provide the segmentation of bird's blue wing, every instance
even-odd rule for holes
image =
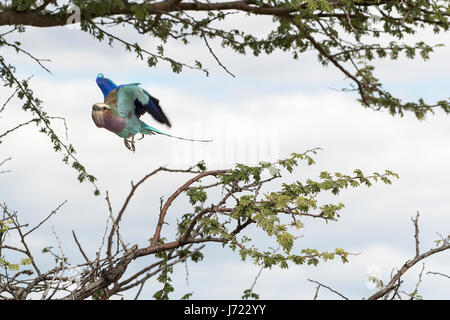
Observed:
[[[138,82],[133,84],[128,84],[119,86],[116,91],[117,99],[117,105],[119,114],[123,117],[128,117],[129,113],[134,112],[138,118],[146,112],[152,115],[154,119],[161,123],[166,124],[170,127],[171,125],[169,121],[164,113],[160,107],[158,99],[152,97],[149,93],[138,86]]]

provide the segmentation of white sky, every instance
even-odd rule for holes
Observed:
[[[69,141],[76,147],[80,161],[97,177],[101,191],[109,190],[116,211],[129,191],[130,184],[159,166],[183,167],[204,158],[210,168],[229,167],[236,161],[271,160],[266,158],[252,159],[222,152],[228,143],[257,141],[258,136],[273,147],[271,156],[287,157],[291,152],[301,152],[314,147],[324,148],[316,157],[317,163],[313,168],[300,167],[290,179],[316,178],[320,171],[351,173],[356,167],[367,173],[389,169],[401,175],[392,185],[377,184],[372,188],[349,189],[338,196],[323,199],[346,204],[339,222],[327,224],[306,219],[295,249],[311,247],[331,251],[337,246],[358,254],[345,265],[339,262],[323,263],[319,267],[293,266],[288,270],[264,270],[255,288],[263,299],[311,299],[316,288],[307,278],[318,280],[353,298],[369,297],[374,291],[366,286],[368,267],[379,268],[383,281],[387,281],[392,268],[399,267],[414,254],[413,229],[410,217],[420,210],[421,248],[426,251],[438,237],[436,233],[448,234],[450,224],[448,186],[450,151],[449,117],[439,112],[420,122],[410,115],[400,118],[362,108],[351,95],[334,90],[345,86],[342,75],[331,67],[324,69],[310,53],[296,62],[287,54],[278,52],[268,57],[239,56],[212,43],[222,61],[237,77],[231,78],[217,66],[205,47],[199,43],[186,47],[171,43],[166,51],[189,62],[200,58],[211,71],[210,78],[199,72],[187,71],[179,75],[173,74],[163,65],[151,69],[117,45],[113,48],[97,42],[79,31],[66,28],[31,29],[19,37],[25,48],[40,58],[52,59],[47,65],[54,75],[46,75],[29,59],[5,51],[5,56],[17,64],[19,74],[24,77],[34,74],[31,87],[43,101],[46,109],[52,115],[65,117],[68,122]],[[74,170],[60,162],[61,156],[52,152],[49,140],[30,126],[13,133],[0,146],[0,160],[12,156],[3,169],[11,169],[10,173],[1,175],[0,200],[19,212],[22,222],[34,225],[67,198],[68,202],[33,238],[32,248],[43,264],[47,263],[39,251],[46,246],[58,247],[50,228],[53,224],[72,263],[82,262],[71,235],[73,229],[91,257],[99,246],[107,216],[107,207],[103,197],[93,197],[91,185],[77,183]],[[197,145],[160,136],[147,137],[137,143],[137,151],[134,155],[124,148],[122,139],[93,125],[90,114],[92,104],[103,99],[95,82],[96,73],[103,73],[117,83],[139,82],[158,99],[173,125],[170,134],[198,138],[215,138],[214,144]],[[173,277],[176,290],[172,299],[193,291],[193,299],[236,299],[251,285],[259,267],[241,261],[239,255],[217,245],[210,245],[205,251],[205,260],[198,264],[188,263],[188,283],[184,265],[179,265]],[[447,98],[450,85],[449,47],[437,49],[428,63],[420,60],[379,61],[377,74],[396,95],[411,99],[422,97],[433,100]],[[153,233],[159,207],[159,198],[170,194],[185,180],[185,176],[163,174],[143,185],[123,218],[122,232],[127,242],[143,245]],[[450,281],[425,274],[421,292],[425,298],[449,299]],[[0,118],[0,133],[30,116],[19,109],[19,104],[10,104]],[[426,271],[449,272],[450,256],[444,253],[426,261]],[[186,199],[179,199],[168,214],[173,222],[189,209]],[[448,38],[425,33],[412,39],[448,44]],[[406,290],[413,290],[418,274],[417,268],[405,276]],[[161,286],[153,281],[148,284],[142,297],[147,298]],[[323,289],[320,298],[336,298]],[[146,120],[151,125],[164,130],[148,116]],[[149,49],[154,45],[150,38],[143,42]],[[0,88],[2,102],[9,92]],[[258,31],[258,21],[248,25]],[[60,135],[64,136],[63,124],[59,124]],[[128,30],[123,30],[124,36],[133,34]],[[261,238],[260,245],[268,244]],[[146,263],[145,259],[134,268]]]

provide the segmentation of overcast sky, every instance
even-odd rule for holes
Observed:
[[[292,152],[301,152],[318,146],[323,149],[316,157],[317,164],[312,168],[301,167],[287,180],[314,178],[322,171],[350,173],[357,168],[367,173],[389,169],[401,175],[392,185],[377,184],[372,188],[361,188],[343,191],[339,196],[323,199],[346,204],[341,219],[334,223],[307,220],[294,249],[315,248],[332,251],[337,246],[358,254],[344,265],[338,261],[323,263],[319,267],[293,266],[287,270],[264,270],[255,287],[262,299],[311,299],[316,287],[307,278],[320,281],[355,299],[369,296],[375,291],[367,286],[368,270],[379,270],[382,280],[388,280],[392,268],[399,267],[414,254],[413,226],[410,217],[420,210],[421,247],[424,251],[432,247],[439,233],[446,235],[450,228],[449,200],[450,154],[450,134],[449,117],[440,112],[419,121],[409,114],[402,118],[364,108],[355,101],[356,96],[336,90],[349,84],[333,67],[323,68],[313,54],[305,54],[296,62],[287,54],[278,51],[270,56],[240,56],[212,42],[218,56],[236,78],[231,77],[220,69],[200,41],[187,47],[171,42],[165,52],[188,63],[200,58],[212,73],[207,77],[201,72],[187,70],[177,76],[163,64],[151,69],[117,44],[112,48],[75,29],[62,28],[41,29],[28,28],[26,33],[9,39],[18,40],[37,57],[51,59],[47,65],[53,75],[46,74],[31,60],[6,50],[1,54],[17,66],[20,77],[33,75],[32,88],[51,115],[65,117],[67,121],[69,140],[75,146],[79,160],[97,177],[102,197],[93,197],[90,184],[79,184],[72,169],[61,162],[61,155],[53,153],[48,137],[38,133],[33,126],[22,128],[9,136],[0,146],[0,160],[13,157],[1,170],[10,169],[9,173],[0,175],[0,200],[19,212],[22,222],[35,225],[65,200],[69,200],[54,218],[33,236],[32,249],[45,265],[46,261],[39,251],[46,246],[58,247],[51,226],[55,230],[71,263],[83,262],[70,235],[74,229],[89,255],[93,256],[101,241],[107,216],[104,192],[109,190],[114,209],[118,210],[129,190],[130,184],[161,165],[183,168],[204,158],[210,168],[230,167],[236,162],[252,163],[286,157]],[[174,126],[170,129],[163,128],[146,115],[146,123],[176,135],[195,138],[214,138],[210,145],[198,145],[161,136],[151,136],[137,142],[137,151],[133,154],[124,147],[122,139],[94,125],[90,115],[92,103],[102,101],[102,95],[94,81],[99,72],[119,83],[139,82],[157,99]],[[193,291],[193,299],[236,299],[251,285],[259,267],[240,260],[239,255],[218,245],[208,245],[204,261],[198,264],[188,263],[188,282],[184,265],[179,265],[173,277],[176,290],[171,297],[178,298]],[[449,46],[433,52],[430,61],[400,59],[377,61],[377,74],[394,95],[407,99],[424,98],[431,102],[447,98],[450,87]],[[161,174],[144,185],[137,193],[123,220],[122,233],[128,242],[144,245],[154,230],[161,196],[166,197],[186,180],[186,176]],[[421,290],[425,298],[450,298],[450,281],[424,274]],[[20,110],[18,103],[9,104],[0,118],[0,133],[28,119],[30,115]],[[426,261],[425,271],[446,272],[450,269],[450,254],[444,253]],[[253,145],[256,140],[265,147],[248,154],[231,152],[226,147],[234,144]],[[186,199],[179,199],[169,214],[172,223],[189,209]],[[424,32],[405,41],[425,40],[434,43],[448,43],[448,38]],[[405,276],[406,290],[413,291],[421,264]],[[264,32],[268,21],[246,19],[249,30]],[[142,297],[149,298],[160,286],[154,281],[148,283]],[[154,39],[141,39],[143,48],[155,47]],[[131,39],[136,36],[126,28],[119,33]],[[1,104],[9,94],[5,88],[0,88]],[[330,292],[322,291],[321,298],[336,298]],[[54,122],[63,138],[64,124]]]

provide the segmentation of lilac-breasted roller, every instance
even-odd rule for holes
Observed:
[[[137,133],[146,134],[159,134],[179,139],[191,141],[209,142],[211,140],[197,140],[184,138],[170,135],[148,125],[139,119],[143,114],[148,113],[156,120],[161,123],[171,127],[171,123],[160,107],[159,100],[152,96],[146,91],[139,86],[139,83],[126,84],[117,86],[114,82],[100,74],[98,74],[96,81],[104,96],[104,103],[95,103],[92,108],[92,117],[94,122],[97,127],[104,128],[123,138],[126,147],[133,152],[135,152],[134,137]]]

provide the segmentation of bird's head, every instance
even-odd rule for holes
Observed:
[[[109,79],[104,77],[104,75],[100,73],[100,74],[97,75],[96,82],[103,94],[105,99],[106,99],[107,95],[113,90],[117,88],[117,86],[114,82]]]
[[[105,127],[105,120],[110,110],[111,112],[111,107],[108,105],[104,103],[95,103],[92,107],[92,118],[97,127]]]

